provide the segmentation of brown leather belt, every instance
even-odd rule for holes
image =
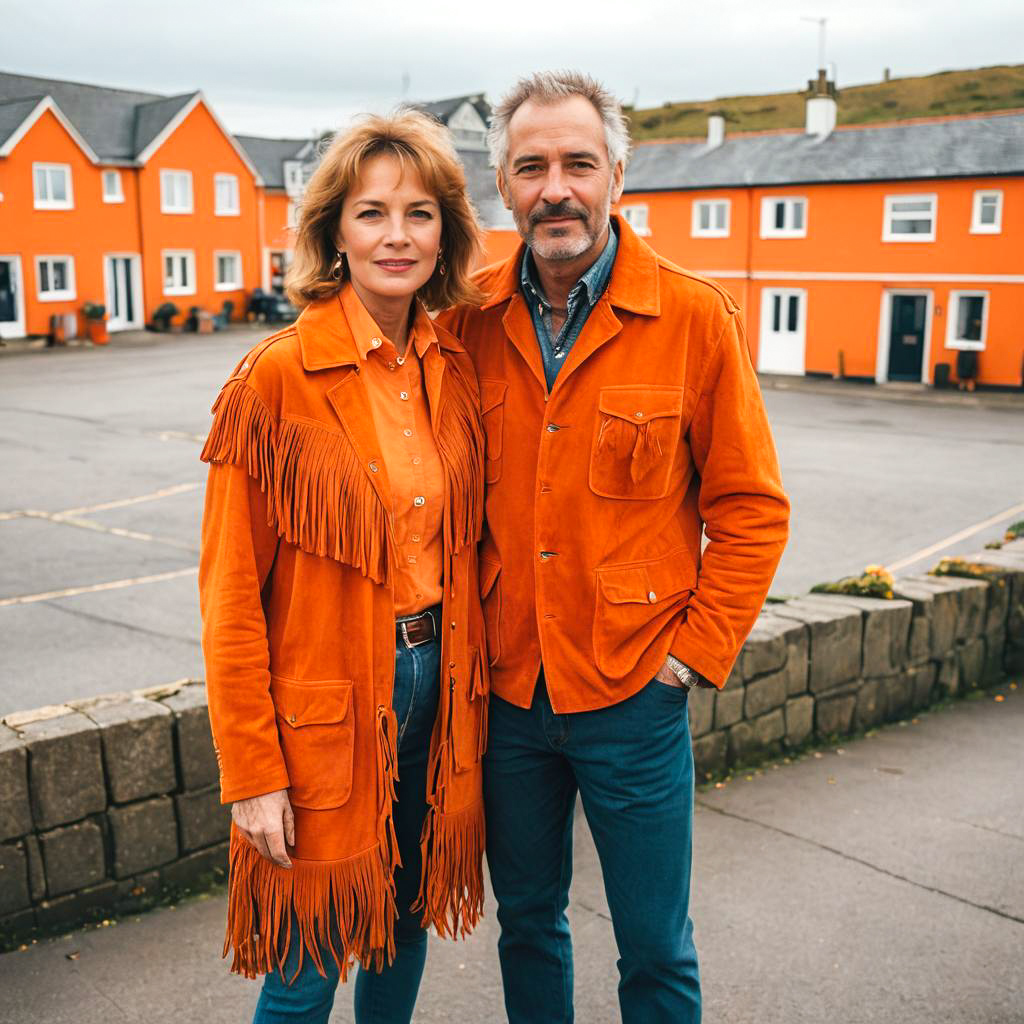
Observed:
[[[404,617],[396,620],[396,643],[402,643],[409,648],[417,647],[433,640],[438,636],[437,622],[442,608],[438,605],[415,616]]]

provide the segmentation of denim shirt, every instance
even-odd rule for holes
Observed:
[[[566,319],[556,337],[552,338],[551,306],[544,293],[537,274],[531,249],[526,248],[521,267],[521,288],[530,311],[543,362],[548,391],[552,389],[558,373],[573,345],[581,333],[592,310],[604,292],[610,278],[616,254],[618,241],[614,228],[610,227],[607,244],[599,257],[572,288],[568,297]]]

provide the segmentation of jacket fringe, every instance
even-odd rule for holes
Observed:
[[[227,383],[214,406],[214,422],[200,458],[206,462],[242,465],[267,495],[268,522],[282,538],[305,552],[349,564],[378,584],[390,581],[390,541],[387,514],[346,437],[307,422],[285,420],[278,425],[257,393],[242,379]]]
[[[365,967],[379,971],[394,958],[395,899],[392,879],[377,846],[347,860],[328,862],[293,860],[291,869],[281,867],[263,857],[252,845],[233,830],[230,855],[228,920],[223,956],[235,949],[230,971],[252,979],[277,970],[284,979],[284,966],[293,941],[301,944],[296,977],[306,955],[310,956],[321,975],[325,975],[321,950],[329,951],[345,980],[354,959]],[[292,934],[293,911],[298,924],[297,934]]]
[[[465,937],[478,923],[482,915],[484,900],[482,861],[485,844],[484,808],[482,800],[456,812],[444,814],[437,806],[431,808],[425,821],[421,840],[422,872],[419,896],[411,910],[423,912],[422,923],[424,928],[433,926],[440,937]]]

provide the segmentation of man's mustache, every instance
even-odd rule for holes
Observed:
[[[563,201],[556,204],[543,203],[540,207],[531,212],[528,219],[531,226],[535,225],[545,220],[571,218],[586,221],[587,217],[587,211],[567,201]]]

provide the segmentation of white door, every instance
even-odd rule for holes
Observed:
[[[761,299],[761,323],[758,366],[759,372],[780,374],[803,375],[805,371],[806,315],[807,295],[804,289],[763,289]]]
[[[20,258],[16,256],[0,256],[0,338],[17,338],[25,336],[25,314],[20,269]]]
[[[141,307],[138,284],[138,257],[117,255],[105,257],[106,304],[108,317],[108,330],[115,331],[141,327]]]

